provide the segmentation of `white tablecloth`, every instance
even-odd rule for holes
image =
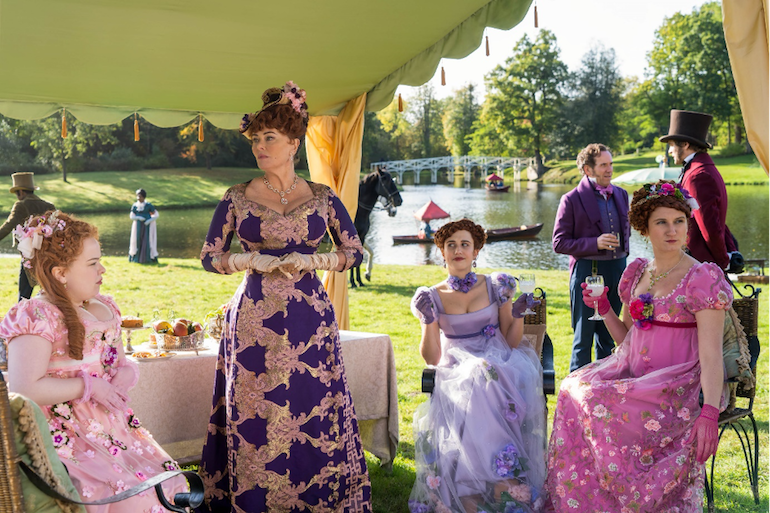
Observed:
[[[213,340],[206,339],[207,350],[198,352],[177,352],[173,358],[155,361],[147,360],[139,361],[140,377],[136,386],[131,392],[130,406],[143,424],[171,456],[183,463],[199,459],[209,420],[218,346]],[[364,448],[381,459],[383,465],[390,465],[395,456],[398,443],[398,403],[395,364],[391,341],[388,335],[346,331],[341,331],[340,335],[347,380],[356,410]]]

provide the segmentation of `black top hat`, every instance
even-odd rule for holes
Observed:
[[[670,113],[670,125],[667,135],[659,138],[660,142],[668,142],[669,140],[682,141],[694,143],[709,149],[713,146],[706,141],[709,128],[713,118],[710,114],[672,109]]]

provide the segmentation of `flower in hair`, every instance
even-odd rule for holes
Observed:
[[[662,183],[664,184],[645,184],[644,187],[647,193],[646,197],[639,202],[639,203],[662,196],[672,196],[688,205],[692,211],[699,209],[699,205],[696,199],[692,197],[687,189],[680,184]]]
[[[47,216],[39,216],[36,226],[31,226],[31,222],[35,218],[31,215],[24,225],[17,225],[13,232],[14,242],[22,256],[23,264],[26,268],[31,268],[31,259],[34,258],[35,251],[41,248],[43,238],[50,238],[54,232],[64,230],[66,224],[64,220],[58,219],[59,211],[57,210]]]
[[[283,96],[288,99],[294,110],[305,118],[308,116],[307,109],[307,104],[305,103],[306,97],[306,91],[300,88],[292,81],[288,81],[283,88]]]

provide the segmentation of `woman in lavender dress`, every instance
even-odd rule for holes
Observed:
[[[307,125],[305,92],[289,81],[283,89],[268,89],[263,95],[264,108],[244,117],[240,131],[252,141],[252,150],[265,177],[229,188],[216,209],[201,256],[205,269],[222,274],[247,271],[227,310],[214,388],[213,409],[199,471],[206,485],[204,511],[223,512],[302,511],[325,512],[370,512],[370,486],[355,415],[341,357],[339,335],[333,309],[315,270],[343,271],[362,261],[362,246],[343,204],[328,187],[297,178],[293,164]],[[328,227],[337,250],[332,253],[315,253]],[[229,248],[234,234],[239,238],[244,253],[231,255]]]
[[[533,304],[531,294],[521,294],[511,307],[509,302],[515,291],[515,280],[507,274],[477,275],[471,270],[486,238],[483,228],[467,219],[443,225],[435,234],[434,240],[445,259],[449,278],[435,287],[418,289],[412,301],[412,310],[422,324],[421,353],[427,364],[436,365],[436,383],[430,400],[419,407],[414,418],[416,480],[409,502],[411,513],[475,513],[479,511],[531,512],[538,509],[543,500],[540,494],[545,475],[545,408],[542,391],[542,370],[538,355],[522,341],[524,312],[528,301]]]
[[[699,263],[682,250],[692,209],[698,206],[685,190],[669,181],[646,185],[635,192],[628,215],[631,226],[650,239],[655,260],[637,259],[628,266],[619,283],[619,295],[626,306],[621,320],[610,307],[605,294],[593,299],[584,292],[584,302],[592,308],[595,303],[615,341],[621,342],[613,355],[575,371],[562,381],[549,448],[547,489],[553,511],[612,512],[700,513],[703,507],[704,463],[716,450],[718,441],[717,426],[720,405],[724,405],[722,338],[725,309],[731,305],[732,294],[720,268],[712,263]],[[703,406],[699,404],[699,392],[703,393]]]

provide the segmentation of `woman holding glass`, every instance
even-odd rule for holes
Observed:
[[[592,308],[596,305],[618,347],[613,355],[575,371],[561,382],[549,449],[547,487],[549,506],[558,511],[702,512],[703,495],[703,464],[716,450],[718,440],[717,427],[720,405],[724,405],[722,337],[725,312],[732,302],[731,290],[718,266],[711,263],[699,263],[684,252],[689,217],[697,204],[684,188],[664,180],[635,191],[629,213],[631,226],[649,239],[655,257],[651,262],[640,258],[629,264],[618,286],[624,306],[622,318],[617,316],[607,300],[607,287],[597,298],[584,289],[584,303]],[[703,407],[698,402],[702,391]]]
[[[420,286],[412,300],[412,311],[422,324],[420,351],[426,363],[436,366],[436,383],[430,400],[419,407],[414,416],[416,480],[409,502],[410,512],[475,512],[485,507],[500,511],[508,507],[526,512],[535,511],[543,501],[541,494],[545,471],[544,446],[546,413],[542,393],[542,370],[539,357],[522,339],[524,313],[528,305],[536,304],[531,294],[521,294],[511,307],[510,301],[516,290],[515,279],[507,274],[477,275],[473,270],[476,258],[486,239],[485,229],[467,219],[443,225],[434,235],[434,241],[443,255],[448,275],[446,280],[430,288]]]

